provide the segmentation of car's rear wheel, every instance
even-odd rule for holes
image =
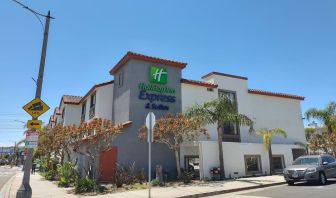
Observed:
[[[319,182],[321,185],[325,185],[327,182],[327,178],[323,172],[319,173]]]
[[[294,182],[292,181],[287,181],[287,184],[290,186],[294,185]]]

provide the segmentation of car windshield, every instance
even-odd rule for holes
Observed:
[[[293,165],[317,165],[319,164],[319,160],[318,157],[302,157],[301,159],[301,157],[297,159],[293,162]]]

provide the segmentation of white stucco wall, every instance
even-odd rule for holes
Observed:
[[[81,106],[79,105],[65,104],[64,106],[65,108],[64,123],[62,124],[66,125],[70,125],[74,124],[78,125],[80,124]]]
[[[86,102],[85,120],[86,122],[94,118],[102,118],[112,120],[113,91],[113,83],[111,84],[105,85],[97,88],[89,95],[85,98]],[[94,93],[96,93],[95,115],[93,118],[89,119],[91,96]],[[82,108],[83,103],[80,104],[81,108]]]
[[[266,150],[262,144],[250,143],[245,143],[223,142],[223,150],[225,173],[227,178],[236,176],[240,177],[246,175],[245,170],[245,166],[244,155],[260,155],[261,158],[262,174],[269,173],[269,163],[268,154]],[[214,167],[219,167],[218,150],[218,145],[216,141],[201,141],[199,146],[200,160],[200,174],[201,178],[211,178],[210,169]],[[289,166],[293,160],[292,152],[291,148],[301,148],[296,145],[274,144],[273,143],[272,148],[273,155],[283,155],[284,157],[285,167]],[[238,174],[234,174],[234,172],[238,172]]]
[[[229,77],[221,76],[217,75],[213,75],[205,79],[208,81],[217,84],[219,90],[231,91],[236,92],[237,101],[238,105],[238,112],[244,114],[248,115],[251,113],[249,109],[249,104],[248,91],[247,93],[248,87],[248,81],[246,80]],[[218,98],[218,93],[217,96]]]
[[[97,117],[112,120],[112,113],[113,95],[113,84],[110,84],[97,88],[96,93],[96,113],[95,117]]]
[[[297,142],[305,143],[306,141],[303,124],[301,111],[300,100],[289,99],[285,98],[253,94],[249,94],[248,97],[249,101],[248,102],[251,113],[255,122],[255,129],[266,128],[281,128],[285,130],[288,136],[286,139],[278,136],[274,136],[273,142],[279,144],[293,144]],[[262,141],[261,137],[252,136],[247,133],[241,133],[241,142],[260,142]]]
[[[218,97],[218,92],[216,88],[213,88],[213,91],[209,91],[208,92],[207,87],[193,85],[182,83],[181,86],[182,95],[181,93],[182,101],[182,110],[184,113],[187,109],[187,108],[193,105],[197,104],[201,105],[205,102],[209,101]],[[218,136],[217,133],[216,124],[211,124],[213,125],[209,125],[205,126],[210,136],[210,140],[216,140]]]
[[[255,130],[262,128],[282,128],[287,132],[288,138],[286,139],[279,137],[274,137],[274,143],[283,144],[293,144],[297,142],[305,143],[306,141],[304,133],[304,127],[301,114],[300,100],[291,99],[279,97],[260,95],[248,93],[248,85],[247,80],[240,79],[216,75],[212,75],[203,80],[207,82],[218,84],[218,89],[216,89],[212,92],[207,91],[206,87],[186,84],[182,84],[182,108],[184,112],[188,106],[196,103],[201,104],[214,98],[218,98],[218,90],[223,90],[235,92],[238,106],[238,112],[246,115],[252,119],[255,123]],[[249,127],[240,127],[241,142],[261,143],[262,141],[261,137],[258,137],[249,133]],[[216,140],[218,136],[217,137],[216,124],[212,125],[206,126],[210,135],[210,140]]]

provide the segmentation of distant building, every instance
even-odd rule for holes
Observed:
[[[15,153],[15,147],[13,146],[9,146],[11,147],[0,147],[0,155],[5,155],[9,154],[10,155]]]

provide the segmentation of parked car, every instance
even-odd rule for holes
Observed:
[[[8,164],[8,160],[6,159],[0,159],[0,165],[4,165]]]
[[[330,155],[326,154],[321,154],[323,155],[318,155],[302,156],[296,159],[291,166],[287,167],[283,172],[284,173],[284,177],[288,185],[292,185],[298,181],[316,181],[323,185],[327,184],[327,179],[330,178],[336,177],[336,161],[334,157]]]

